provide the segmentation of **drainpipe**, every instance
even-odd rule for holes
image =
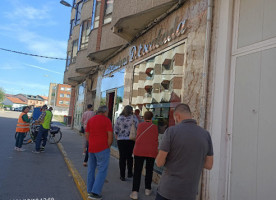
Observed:
[[[199,125],[205,128],[207,127],[206,119],[207,107],[208,82],[208,78],[209,64],[210,58],[211,38],[212,31],[213,11],[213,5],[214,1],[212,0],[208,0],[207,17],[206,32],[205,41],[204,58],[204,62],[202,76],[202,88],[201,101],[200,114],[200,118]],[[209,178],[209,172],[206,170],[204,170],[202,176],[201,191],[201,195],[200,199],[203,200],[208,200],[209,198],[208,186],[209,182],[208,180]]]

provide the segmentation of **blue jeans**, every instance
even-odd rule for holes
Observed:
[[[108,166],[109,164],[110,154],[110,150],[109,148],[97,153],[89,153],[88,164],[88,168],[87,187],[87,192],[90,193],[94,193],[100,195],[101,193],[104,182],[107,175]],[[98,171],[98,172],[96,176],[95,177],[96,167]]]
[[[17,132],[16,142],[15,146],[19,148],[21,148],[22,147],[23,141],[26,135],[26,133],[21,132]]]
[[[40,125],[37,137],[36,138],[36,151],[40,151],[41,140],[43,140],[42,146],[45,147],[47,140],[48,133],[48,129],[44,129],[42,125]]]

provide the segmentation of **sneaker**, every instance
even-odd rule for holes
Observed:
[[[41,147],[40,150],[40,152],[45,152],[45,147]]]
[[[17,151],[18,151],[19,148],[18,147],[14,147],[14,150]]]
[[[32,150],[33,153],[38,154],[41,152],[39,151],[34,150],[33,152]]]
[[[138,192],[134,191],[130,194],[130,198],[136,200],[138,199]]]
[[[122,181],[126,181],[125,177],[120,177],[121,182]]]
[[[17,151],[21,152],[26,151],[26,149],[20,148],[18,148]]]
[[[152,191],[149,189],[145,189],[145,194],[146,196],[150,196]]]
[[[102,196],[94,193],[90,194],[89,193],[88,199],[101,200],[102,198]]]

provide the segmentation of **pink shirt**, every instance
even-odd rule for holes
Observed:
[[[94,116],[95,115],[94,111],[87,111],[83,113],[82,118],[81,124],[83,125],[84,129],[86,129],[87,124],[88,120]]]

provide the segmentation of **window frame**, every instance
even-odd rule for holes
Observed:
[[[94,0],[93,5],[92,13],[91,24],[91,30],[95,29],[99,27],[100,21],[98,20],[97,19],[98,23],[97,27],[95,27],[95,21],[97,9],[96,9],[99,2],[100,4],[99,6],[101,7],[101,0],[100,1],[98,0]],[[99,14],[98,16],[100,19],[100,12],[97,14]]]
[[[114,0],[105,0],[104,17],[103,15],[103,24],[106,24],[111,23],[112,19],[112,15],[114,6]],[[112,11],[110,13],[106,14],[108,2],[111,1],[112,1]],[[110,21],[109,19],[110,17]]]
[[[83,4],[83,1],[81,1],[77,3],[75,7],[74,5],[75,11],[75,26],[79,25],[81,20],[81,12]]]
[[[71,63],[70,64],[77,62],[76,61],[76,59],[79,46],[78,48],[78,46],[79,40],[77,39],[78,40],[73,40],[72,43],[71,58]],[[73,57],[74,51],[74,44],[75,42],[77,46],[76,51],[76,55],[74,56]]]

